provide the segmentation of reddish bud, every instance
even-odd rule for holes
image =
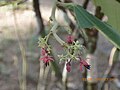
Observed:
[[[43,56],[47,54],[48,52],[45,48],[41,48],[41,55]]]
[[[71,70],[71,64],[72,63],[68,62],[66,64],[66,69],[69,73]]]
[[[74,40],[73,36],[69,35],[68,37],[67,35],[67,42],[68,44],[72,44]]]
[[[84,70],[83,69],[83,65],[84,64],[80,63],[80,71]]]
[[[85,60],[81,60],[80,63],[80,70],[83,70],[81,69],[82,67],[83,66],[90,70],[90,66]]]

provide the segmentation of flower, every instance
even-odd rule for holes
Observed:
[[[54,60],[53,59],[51,56],[47,55],[45,56],[44,56],[41,58],[39,59],[42,60],[45,64],[46,66],[50,64],[48,63]]]
[[[47,54],[48,52],[45,48],[41,48],[41,55],[43,56]]]
[[[71,64],[72,63],[68,62],[66,64],[66,69],[69,73],[71,70]]]
[[[38,60],[42,60],[43,62],[46,66],[49,65],[49,62],[53,61],[53,58],[49,55],[47,50],[45,48],[41,48],[41,58]]]
[[[80,63],[80,71],[82,71],[83,67],[83,65],[84,64]]]
[[[68,44],[72,44],[74,40],[73,36],[69,35],[68,37],[67,35],[67,40],[66,40]]]
[[[90,66],[85,60],[80,60],[80,68],[81,72],[82,70],[83,65],[84,67],[90,70],[91,67]]]

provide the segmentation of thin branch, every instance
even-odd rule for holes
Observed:
[[[39,1],[40,0],[33,0],[33,6],[36,16],[36,18],[38,26],[38,27],[39,32],[37,33],[43,37],[45,36],[45,33],[44,26],[41,14],[39,4],[40,6]]]
[[[75,28],[75,27],[74,23],[72,21],[69,17],[65,8],[61,6],[58,6],[59,9],[63,11],[67,18],[69,22],[68,21],[69,25],[69,26],[72,30],[73,32]],[[72,3],[72,0],[64,0],[64,3]],[[60,2],[61,2],[61,0],[57,0]],[[70,11],[70,10],[69,9],[69,11]]]
[[[19,78],[20,85],[20,89],[22,90],[26,90],[26,79],[27,65],[27,61],[25,53],[25,48],[23,47],[23,43],[21,41],[21,37],[17,29],[18,27],[17,21],[16,14],[15,10],[13,8],[14,21],[15,25],[14,25],[16,37],[18,42],[21,53],[22,57],[22,75],[20,79]]]
[[[57,6],[57,0],[55,0],[54,5],[52,9],[52,14],[51,12],[50,20],[53,21],[53,26],[50,31],[50,33],[51,31],[57,41],[63,46],[64,44],[65,46],[65,42],[60,38],[59,37],[56,33],[56,29],[57,29],[59,25],[55,17],[55,13]]]

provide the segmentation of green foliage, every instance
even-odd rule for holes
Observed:
[[[0,0],[0,6],[3,6],[11,4],[16,4],[22,1],[23,0]]]
[[[95,1],[95,5],[97,6],[101,6],[102,10],[105,14],[106,16],[107,14],[108,19],[108,23],[117,29],[119,32],[120,34],[120,24],[119,26],[120,22],[120,3],[117,1],[120,1],[120,0],[93,0]]]
[[[107,36],[107,40],[108,38],[110,42],[111,41],[116,47],[120,49],[120,40],[117,39],[120,39],[120,35],[117,31],[117,30],[114,29],[114,28],[107,24],[101,21],[97,18],[88,12],[80,6],[75,4],[70,3],[66,4],[62,3],[64,4],[61,4],[62,6],[67,8],[73,11],[75,15],[77,22],[79,28],[90,28],[94,27],[98,29],[106,38]]]
[[[64,61],[68,60],[68,58],[71,60],[77,60],[78,56],[81,55],[82,55],[82,58],[85,58],[86,54],[86,48],[82,46],[84,45],[80,45],[82,44],[78,41],[75,42],[74,40],[73,44],[66,45],[68,46],[65,48],[64,49],[66,53],[65,55],[61,54],[63,55],[58,55],[58,56],[60,60],[60,61]]]

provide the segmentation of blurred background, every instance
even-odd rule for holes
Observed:
[[[59,65],[58,61],[55,62],[57,63],[59,68],[58,73],[49,66],[45,68],[43,63],[39,62],[40,54],[40,49],[38,46],[38,40],[39,36],[43,36],[40,34],[44,31],[48,32],[50,28],[49,25],[49,19],[54,1],[55,0],[28,0],[20,2],[19,5],[15,5],[9,4],[16,0],[0,0],[0,90],[54,90],[85,90],[84,82],[86,82],[82,80],[83,76],[83,73],[79,71],[79,67],[80,66],[75,63],[72,64],[72,71],[67,74],[67,79],[66,77],[67,82],[65,82],[65,85],[61,84],[62,79],[59,73],[62,73],[64,65],[64,63],[60,63]],[[99,33],[97,33],[97,39],[95,43],[96,47],[94,51],[94,52],[89,53],[93,56],[94,56],[95,66],[96,67],[94,71],[95,77],[99,78],[103,78],[102,77],[107,69],[109,60],[109,56],[112,48],[113,46],[106,38]],[[113,81],[109,81],[106,83],[108,83],[105,90],[119,90],[120,88],[120,80],[119,82],[120,74],[120,70],[119,72],[120,64],[120,59],[112,70],[110,75],[108,76],[115,78]],[[61,47],[56,40],[52,37],[51,37],[49,41],[53,48],[53,55],[56,61],[57,59],[58,60],[57,54],[61,54],[64,53]],[[91,0],[73,0],[73,2],[83,6],[83,4],[85,8],[85,1],[90,1],[87,5],[87,10],[93,14],[95,14],[95,12],[96,8]],[[61,25],[66,25],[66,22],[64,20],[64,16],[63,11],[65,11],[61,9],[57,9],[56,16],[56,17],[58,21]],[[62,30],[58,32],[60,36],[64,41],[65,39],[66,34],[67,34],[65,30]],[[95,88],[100,81],[96,82],[92,82],[94,87],[95,84]],[[107,16],[105,16],[102,20],[106,20]],[[85,89],[88,90],[98,90],[93,88],[93,89]],[[39,16],[39,11],[37,14],[37,10],[41,11]],[[89,33],[91,33],[92,32],[88,32],[88,35],[90,38]],[[72,1],[70,0],[66,0],[67,2]],[[8,3],[7,4],[5,3],[4,5],[4,1]],[[70,18],[73,16],[69,16]],[[74,25],[74,20],[73,23]],[[22,87],[24,88],[19,88]],[[65,87],[64,89],[62,88]]]

